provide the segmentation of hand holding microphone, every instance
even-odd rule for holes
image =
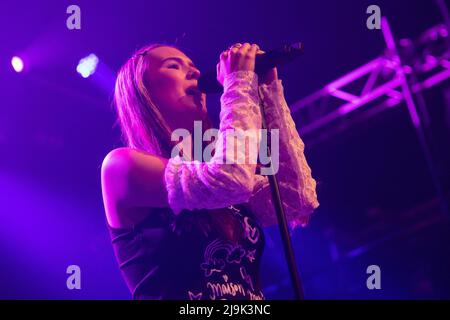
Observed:
[[[250,71],[254,71],[255,67],[256,55],[261,55],[266,53],[261,50],[258,45],[254,44],[244,43],[244,46],[240,43],[236,43],[227,50],[223,51],[220,56],[220,60],[216,67],[217,75],[217,80],[223,87],[223,82],[226,75],[235,71],[243,70]],[[259,84],[270,84],[273,80],[278,79],[276,66],[264,72],[265,73],[259,77]]]
[[[253,69],[259,76],[260,83],[270,84],[275,79],[277,79],[277,66],[286,64],[303,54],[304,48],[302,42],[296,42],[294,43],[285,45],[276,49],[265,52],[261,50],[257,50]],[[198,81],[199,88],[202,92],[209,93],[219,93],[223,92],[223,85],[224,73],[228,74],[230,70],[238,70],[234,68],[244,67],[245,68],[249,66],[242,61],[243,57],[241,56],[244,52],[244,45],[237,43],[221,54],[221,60],[217,65],[215,70],[209,70],[203,73],[202,74]],[[233,56],[233,63],[227,59]],[[247,43],[247,50],[251,46]],[[236,60],[241,60],[237,64]],[[235,57],[236,54],[241,57]]]
[[[238,71],[255,71],[255,62],[256,54],[259,50],[259,47],[255,44],[244,43],[244,44],[237,43],[233,45],[227,50],[223,51],[220,56],[220,62],[216,65],[217,77],[217,81],[223,86],[224,78],[229,74]]]

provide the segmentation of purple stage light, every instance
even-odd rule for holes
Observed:
[[[99,60],[97,56],[94,54],[90,54],[90,55],[80,60],[80,61],[77,67],[77,71],[83,78],[87,78],[91,75],[95,73]]]
[[[11,64],[14,70],[19,73],[23,71],[24,65],[23,61],[20,57],[14,56],[11,60]]]

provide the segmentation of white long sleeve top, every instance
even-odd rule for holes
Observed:
[[[215,152],[210,161],[206,162],[183,160],[178,156],[169,159],[165,172],[165,180],[169,205],[176,215],[184,210],[223,208],[235,204],[246,203],[255,215],[263,227],[274,225],[277,221],[269,184],[268,177],[256,174],[256,159],[259,148],[245,148],[245,141],[237,140],[237,148],[227,151],[227,139],[231,132],[259,132],[262,126],[261,117],[261,97],[266,117],[267,130],[279,129],[279,163],[277,175],[282,202],[289,225],[293,230],[299,225],[306,225],[312,213],[319,205],[316,192],[316,183],[304,154],[304,144],[297,131],[288,106],[284,97],[284,90],[280,79],[275,80],[269,85],[263,84],[258,86],[258,75],[252,71],[238,71],[227,75],[224,81],[224,92],[221,97],[221,107],[219,131],[215,146]],[[259,146],[261,135],[257,134],[246,134],[250,145],[254,143]],[[245,156],[249,157],[245,163],[233,161]]]

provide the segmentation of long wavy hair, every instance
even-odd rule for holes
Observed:
[[[147,45],[136,51],[134,55],[120,68],[116,79],[114,95],[114,102],[124,144],[129,147],[147,152],[151,154],[167,158],[171,157],[171,151],[177,142],[171,141],[171,132],[157,105],[152,101],[151,94],[145,85],[144,75],[149,66],[149,60],[146,55],[150,50],[160,47],[172,47],[182,51],[175,45],[157,43]],[[238,223],[229,212],[222,210],[197,210],[194,215],[183,210],[176,218],[174,229],[180,232],[196,229],[200,230],[207,236],[211,231],[215,230],[228,240],[235,242],[243,235]]]

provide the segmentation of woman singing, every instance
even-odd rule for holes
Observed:
[[[293,228],[307,223],[310,215],[318,205],[315,182],[304,155],[304,145],[297,132],[284,97],[282,84],[275,68],[260,77],[254,72],[256,55],[265,53],[255,44],[244,43],[234,45],[221,53],[217,69],[217,79],[225,89],[221,97],[220,124],[213,154],[209,161],[198,161],[190,156],[192,150],[172,153],[179,144],[170,137],[174,130],[184,128],[193,136],[194,121],[201,121],[204,130],[211,127],[207,112],[205,94],[199,91],[197,84],[200,73],[191,60],[179,49],[173,46],[156,44],[142,48],[122,66],[117,76],[114,99],[119,121],[126,147],[114,149],[103,160],[101,177],[105,212],[115,254],[123,276],[132,294],[133,299],[207,300],[212,299],[264,299],[259,273],[260,262],[265,243],[262,227],[277,224],[267,176],[260,175],[255,159],[259,150],[238,141],[232,153],[227,148],[227,139],[233,131],[244,132],[258,132],[262,125],[262,108],[266,116],[267,130],[278,129],[279,163],[277,175],[282,199],[289,224]],[[259,147],[260,135],[252,135],[248,138]],[[236,155],[245,157],[246,161],[240,163],[234,160]]]

